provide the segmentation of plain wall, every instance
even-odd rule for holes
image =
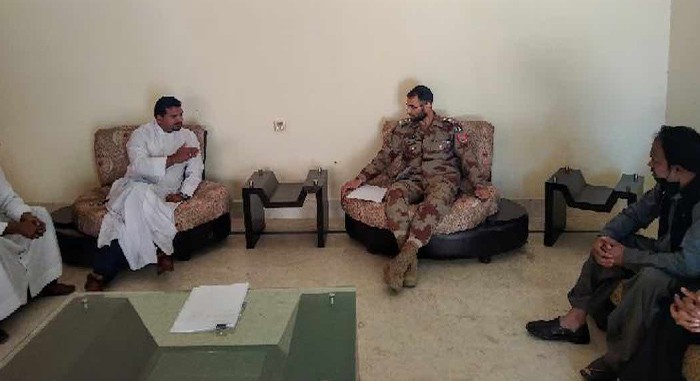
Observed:
[[[380,125],[385,118],[402,116],[405,92],[418,82],[430,86],[436,95],[435,108],[447,115],[483,118],[496,125],[494,180],[505,196],[513,198],[542,198],[544,180],[560,166],[581,167],[591,182],[613,185],[622,173],[644,173],[651,136],[665,120],[671,0],[531,0],[352,0],[239,1],[125,0],[5,0],[0,3],[0,162],[17,191],[28,201],[68,202],[97,183],[92,145],[93,133],[98,127],[145,123],[151,119],[153,102],[162,94],[173,94],[183,100],[187,121],[204,124],[210,132],[206,174],[230,187],[234,199],[240,199],[240,186],[255,168],[273,168],[282,181],[302,180],[307,170],[320,165],[330,170],[333,199],[341,182],[354,176],[378,149]],[[274,133],[271,122],[279,117],[287,121],[287,131]]]
[[[700,1],[694,0],[673,0],[672,8],[668,87],[667,108],[667,123],[671,125],[685,125],[700,128]]]

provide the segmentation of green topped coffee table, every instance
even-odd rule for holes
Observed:
[[[54,380],[61,381],[100,380],[187,381],[212,380],[357,380],[355,292],[354,287],[321,289],[270,289],[250,290],[246,298],[246,306],[235,328],[201,333],[173,334],[169,331],[189,293],[185,292],[167,292],[76,294],[0,363],[0,380]]]

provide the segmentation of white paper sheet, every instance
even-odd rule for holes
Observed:
[[[387,188],[380,187],[371,185],[364,185],[350,192],[347,197],[356,199],[367,200],[376,202],[381,203],[387,190]]]
[[[248,282],[229,285],[200,286],[193,289],[181,310],[170,331],[172,333],[183,333],[209,331],[215,330],[218,324],[224,324],[229,328],[235,327],[242,310],[243,305],[249,286]]]

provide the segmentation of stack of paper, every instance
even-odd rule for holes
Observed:
[[[218,325],[224,324],[229,328],[235,327],[241,312],[249,286],[248,282],[229,285],[205,286],[194,287],[181,310],[170,331],[172,333],[183,333],[209,331],[215,330]]]
[[[371,201],[381,203],[387,190],[387,188],[380,187],[371,185],[363,185],[348,194],[347,198],[351,198]]]

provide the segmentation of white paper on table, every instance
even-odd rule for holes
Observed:
[[[347,198],[351,198],[372,201],[376,202],[381,203],[387,191],[387,188],[377,186],[369,185],[364,185],[357,188],[348,194]]]
[[[184,333],[208,331],[214,331],[218,324],[224,324],[229,328],[235,327],[241,313],[246,295],[249,287],[249,283],[236,283],[238,284],[226,285],[200,286],[194,287],[182,308],[170,331],[172,333]]]

